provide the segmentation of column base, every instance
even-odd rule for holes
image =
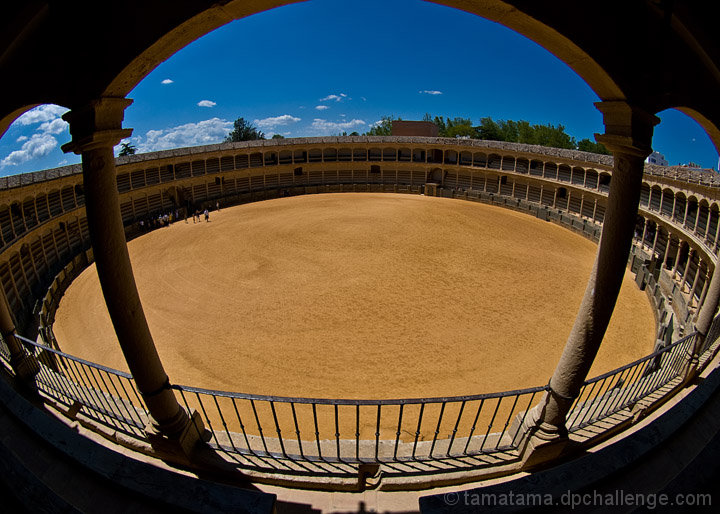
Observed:
[[[547,462],[555,460],[567,450],[570,442],[567,430],[564,426],[559,427],[548,423],[539,421],[540,413],[537,408],[532,410],[523,423],[522,431],[525,433],[524,440],[521,444],[521,469],[527,470],[536,468]]]
[[[162,427],[153,423],[146,426],[145,431],[147,439],[153,449],[161,455],[170,455],[175,458],[179,457],[183,460],[187,460],[197,442],[201,440],[205,440],[206,430],[201,416],[196,410],[192,409],[189,414],[185,409],[180,409],[181,414],[173,422],[173,426],[180,425],[176,428],[171,430],[167,425]]]

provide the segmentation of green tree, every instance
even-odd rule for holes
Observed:
[[[136,153],[137,149],[136,146],[129,142],[122,142],[121,144],[121,148],[118,154],[120,156],[132,155]]]
[[[225,140],[225,142],[233,142],[265,139],[265,135],[250,122],[241,117],[235,120],[233,128]]]
[[[563,125],[553,126],[555,125],[535,125],[536,129],[536,136],[537,140],[534,144],[551,147],[569,149],[576,149],[577,144],[574,138],[565,133],[565,129]]]
[[[274,134],[271,139],[285,139],[285,137],[283,135],[279,134]]]
[[[601,143],[594,142],[587,138],[586,138],[579,141],[577,147],[578,150],[587,152],[608,155],[612,153]]]
[[[452,119],[448,118],[445,124],[445,128],[443,136],[453,138],[468,138],[476,136],[472,121],[468,118],[456,117]]]
[[[380,122],[374,126],[367,132],[362,135],[371,136],[391,136],[392,123],[395,119],[393,115],[388,116],[383,116]],[[397,118],[399,122],[402,118]]]
[[[480,125],[475,128],[476,135],[474,136],[478,139],[501,141],[503,140],[503,132],[498,124],[490,117],[485,117],[480,119]]]

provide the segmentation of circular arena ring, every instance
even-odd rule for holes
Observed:
[[[592,243],[600,236],[612,173],[611,158],[586,153],[495,142],[415,138],[340,137],[227,144],[120,158],[117,179],[122,213],[142,295],[159,295],[144,301],[148,312],[181,332],[158,328],[156,340],[180,402],[203,420],[202,436],[226,469],[238,469],[254,478],[344,487],[381,472],[388,486],[400,488],[451,480],[462,481],[517,471],[527,414],[548,390],[545,384],[565,340],[592,263]],[[142,451],[157,452],[147,445],[148,412],[130,374],[124,371],[107,319],[77,316],[101,302],[92,283],[92,261],[79,166],[2,179],[6,204],[0,211],[0,233],[3,245],[0,279],[26,345],[38,358],[41,368],[36,380],[43,399],[61,412],[113,440]],[[691,322],[704,298],[717,250],[719,219],[713,184],[704,185],[688,198],[687,191],[699,177],[672,175],[647,165],[633,251],[626,276],[628,296],[641,294],[641,303],[619,303],[615,311],[629,323],[610,330],[592,373],[568,413],[566,424],[572,440],[588,448],[627,427],[641,409],[644,413],[664,403],[682,383],[695,340]],[[396,255],[409,253],[398,241],[413,243],[418,255],[397,264],[386,253],[347,262],[348,268],[378,269],[378,279],[352,305],[353,294],[331,298],[347,318],[314,317],[319,300],[296,286],[318,276],[318,299],[341,290],[358,278],[346,269],[328,270],[341,248],[367,247],[369,241]],[[269,318],[266,335],[239,352],[244,340],[233,333],[214,350],[200,337],[213,327],[196,330],[186,322],[207,294],[209,311],[222,309],[223,299],[234,293],[248,295],[230,299],[218,315],[248,327],[284,301],[293,328],[283,328],[282,318]],[[431,346],[415,375],[375,379],[356,361],[383,332],[390,332],[375,360],[387,369],[403,365],[403,355],[391,353],[396,340],[410,356],[421,339]],[[526,243],[550,245],[535,256],[536,265],[548,273],[533,293],[526,274],[518,284],[510,281],[533,262],[520,260],[518,243],[498,238],[512,232]],[[276,229],[289,224],[287,245],[273,247],[275,257],[223,251],[222,233],[246,251],[269,247]],[[237,260],[239,275],[206,281],[201,295],[188,268],[207,274]],[[283,252],[291,250],[277,284],[258,294],[232,282],[242,281],[259,291],[270,279],[262,267],[279,268]],[[393,292],[407,296],[391,278],[404,278],[421,294],[404,304],[382,298]],[[292,354],[263,353],[272,340],[287,350],[294,332],[307,335]],[[701,366],[715,353],[718,328],[716,319],[701,349]],[[332,365],[333,343],[347,329],[351,352]],[[496,367],[488,379],[471,363],[482,347],[495,348],[482,362]],[[540,303],[551,310],[532,315],[520,301],[525,296],[548,294]],[[506,286],[501,304],[463,304]],[[398,328],[396,307],[417,307],[417,316]],[[209,226],[196,226],[186,212],[211,209]],[[353,373],[314,383],[302,377],[325,374],[325,368]],[[331,359],[313,369],[318,356],[298,354],[319,339],[316,351]],[[427,375],[432,365],[442,366],[467,373]],[[440,260],[427,247],[433,244],[455,252]],[[176,219],[170,228],[153,228],[164,213]],[[352,216],[360,218],[353,230],[342,234],[327,228],[352,225]],[[443,333],[467,346],[443,348]],[[422,213],[436,224],[410,226]],[[623,337],[636,327],[643,327],[630,345]],[[554,262],[547,261],[552,248],[563,248]],[[468,269],[474,262],[486,265],[482,274]],[[321,239],[296,239],[292,235],[313,233]],[[278,218],[268,226],[258,212]],[[497,342],[514,329],[530,329]],[[179,252],[178,238],[193,242]],[[171,287],[153,293],[153,282]],[[556,314],[566,333],[553,328]],[[191,289],[177,289],[183,276]],[[565,249],[580,246],[579,258]],[[471,226],[481,231],[464,239]],[[324,259],[319,240],[328,242]],[[217,340],[229,329],[218,326]],[[147,286],[143,286],[143,269],[148,269]],[[527,315],[526,327],[514,320]],[[285,295],[278,284],[291,284]],[[368,324],[347,326],[360,318]],[[575,275],[581,287],[567,281]]]

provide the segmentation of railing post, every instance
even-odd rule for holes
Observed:
[[[118,194],[113,146],[130,135],[131,130],[122,128],[124,110],[132,101],[128,99],[105,97],[64,114],[63,119],[69,122],[72,141],[62,147],[65,152],[74,152],[82,155],[83,183],[85,190],[88,227],[99,279],[107,307],[125,359],[152,418],[151,424],[146,429],[148,439],[156,450],[178,456],[186,456],[197,441],[202,428],[202,422],[196,413],[189,413],[179,405],[170,385],[150,332],[137,289],[127,247]]]
[[[35,356],[28,353],[20,342],[16,337],[16,327],[9,306],[4,289],[0,286],[0,333],[8,348],[10,355],[10,365],[20,381],[28,385],[33,385],[34,379],[39,371],[39,364]]]
[[[595,137],[613,152],[614,168],[608,200],[608,205],[595,263],[572,330],[543,399],[527,416],[524,439],[520,448],[523,467],[531,468],[553,459],[567,450],[569,441],[566,419],[572,405],[578,396],[603,339],[619,293],[631,248],[640,197],[645,157],[651,153],[651,142],[654,125],[660,122],[658,118],[624,101],[606,101],[595,104],[603,114],[606,133]]]

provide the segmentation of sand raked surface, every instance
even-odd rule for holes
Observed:
[[[300,196],[246,204],[211,213],[210,223],[178,223],[142,236],[128,243],[136,279],[154,340],[171,381],[185,385],[258,394],[316,397],[363,398],[429,397],[485,393],[546,384],[553,371],[572,326],[594,260],[596,245],[568,230],[521,213],[475,203],[411,195],[346,193]],[[93,265],[70,286],[58,309],[54,331],[64,351],[114,368],[127,369],[110,321]],[[644,292],[638,290],[628,272],[610,326],[590,376],[613,369],[651,352],[655,329],[653,314]]]

